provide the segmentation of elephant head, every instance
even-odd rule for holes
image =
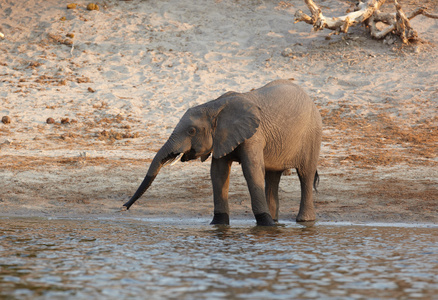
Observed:
[[[232,92],[228,92],[219,98],[201,105],[191,108],[185,113],[166,142],[157,153],[154,158],[143,181],[133,196],[123,207],[127,210],[139,198],[143,195],[145,191],[149,188],[159,171],[163,166],[179,157],[183,162],[199,158],[204,162],[212,153],[214,158],[220,158],[230,153],[240,144],[254,135],[260,123],[260,109],[253,103],[247,99],[245,95]]]

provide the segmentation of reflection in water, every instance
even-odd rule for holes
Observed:
[[[338,226],[331,224],[316,224],[312,226],[289,224],[272,228],[252,227],[247,224],[235,226],[213,226],[183,225],[170,222],[149,222],[142,220],[95,220],[2,218],[0,222],[0,298],[34,299],[43,298],[103,298],[111,299],[132,297],[154,299],[285,299],[298,298],[365,299],[370,298],[433,299],[438,293],[438,227],[402,227]]]

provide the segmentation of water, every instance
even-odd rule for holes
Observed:
[[[132,298],[149,299],[394,299],[438,299],[438,226],[372,226],[320,223],[312,227],[306,227],[291,223],[275,228],[255,228],[252,222],[241,222],[229,227],[206,226],[207,220],[189,220],[79,219],[0,218],[0,298],[15,299],[122,299]]]

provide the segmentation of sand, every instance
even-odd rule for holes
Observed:
[[[88,1],[75,1],[76,9],[66,9],[70,2],[51,0],[0,1],[0,30],[6,38],[0,40],[0,117],[8,116],[12,123],[0,125],[0,216],[79,216],[200,218],[209,220],[214,212],[209,174],[210,161],[181,163],[163,168],[150,190],[127,212],[118,212],[121,205],[130,198],[142,180],[155,153],[165,141],[184,112],[190,107],[216,98],[228,91],[246,92],[276,79],[292,79],[305,89],[320,109],[324,124],[323,141],[319,167],[321,181],[315,199],[318,221],[438,223],[438,21],[419,16],[411,21],[421,40],[406,46],[396,39],[372,40],[363,27],[352,28],[348,35],[329,35],[330,31],[312,32],[309,24],[292,22],[296,9],[308,10],[303,1],[219,0],[213,1],[141,0],[97,2],[99,10],[87,10]],[[232,170],[230,193],[231,218],[252,219],[249,196],[239,165],[235,163]],[[281,180],[280,220],[293,220],[298,212],[300,190],[297,176],[295,172]],[[323,4],[325,15],[334,16],[343,14],[350,6],[348,1],[326,0]],[[438,4],[434,1],[411,1],[400,1],[406,12],[423,4],[437,14]],[[53,118],[55,123],[47,125],[47,118]]]

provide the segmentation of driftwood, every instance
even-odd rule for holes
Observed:
[[[359,1],[356,5],[354,11],[350,12],[343,16],[337,17],[325,17],[322,13],[321,9],[311,0],[304,0],[310,11],[312,16],[311,17],[299,10],[295,14],[295,23],[302,21],[312,25],[315,31],[321,30],[325,28],[332,30],[334,34],[339,34],[340,32],[347,33],[349,28],[362,23],[366,25],[372,37],[380,40],[390,33],[400,36],[404,43],[409,43],[410,40],[414,40],[418,38],[417,32],[411,26],[409,20],[420,14],[430,18],[438,19],[438,15],[434,14],[428,13],[426,8],[420,7],[409,13],[405,13],[397,0],[394,0],[396,13],[384,13],[379,10],[386,0],[366,0],[365,2]],[[384,23],[386,27],[378,30],[377,23]]]

